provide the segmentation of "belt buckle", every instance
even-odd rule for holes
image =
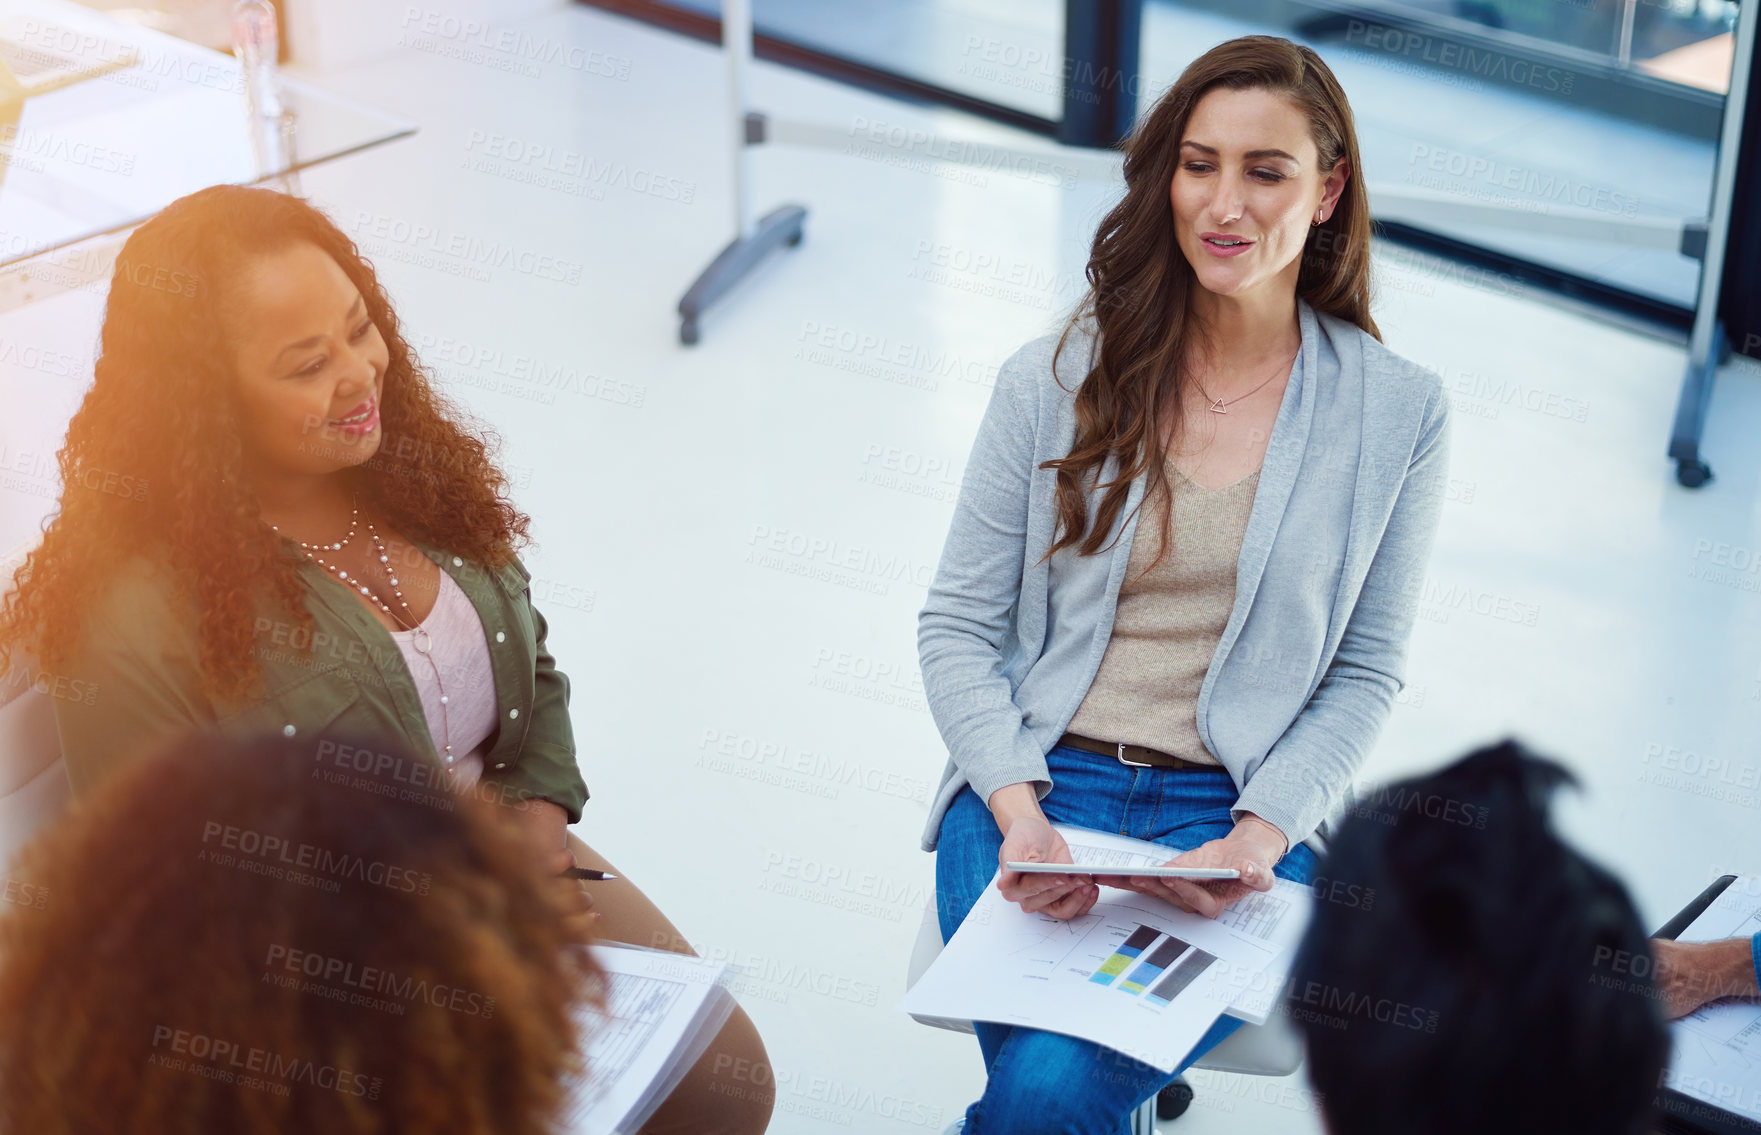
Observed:
[[[1125,743],[1117,743],[1118,746],[1116,756],[1120,763],[1131,767],[1144,768],[1150,768],[1157,767],[1152,764],[1145,762],[1143,763],[1131,761],[1124,756]]]

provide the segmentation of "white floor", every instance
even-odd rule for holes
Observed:
[[[306,175],[305,190],[362,240],[441,385],[500,435],[541,544],[528,555],[558,661],[573,679],[576,730],[592,798],[580,831],[644,887],[700,947],[741,967],[741,999],[766,1036],[783,1087],[773,1132],[940,1130],[981,1088],[973,1041],[917,1026],[894,1009],[933,868],[916,841],[943,754],[916,677],[914,627],[993,367],[1074,299],[1087,245],[1110,189],[883,164],[824,151],[762,148],[750,160],[758,208],[795,200],[811,208],[805,244],[771,259],[708,317],[699,347],[676,344],[676,298],[730,234],[723,72],[715,49],[591,10],[570,7],[519,26],[628,61],[626,79],[546,64],[537,78],[415,50],[319,77],[329,87],[420,122],[420,134]],[[1563,312],[1507,283],[1430,270],[1392,249],[1381,261],[1378,318],[1392,346],[1443,373],[1457,396],[1453,479],[1403,699],[1362,778],[1367,782],[1431,767],[1510,731],[1570,764],[1586,787],[1561,808],[1570,835],[1626,876],[1649,922],[1659,922],[1722,870],[1761,871],[1753,834],[1761,805],[1761,541],[1758,367],[1741,359],[1721,376],[1705,446],[1718,478],[1697,494],[1677,487],[1661,451],[1684,358],[1680,349]],[[0,338],[70,355],[64,376],[0,351],[1,547],[19,542],[47,508],[53,481],[14,467],[52,453],[89,368],[102,297],[77,292],[0,317]],[[922,127],[957,139],[1008,134],[761,63],[751,79],[754,106],[847,128],[865,121]],[[1194,1109],[1169,1131],[1319,1132],[1301,1075],[1280,1082],[1201,1074]],[[474,269],[446,251],[456,240],[509,247],[510,266]],[[578,283],[517,271],[527,251],[562,258]],[[546,161],[582,163],[580,176],[527,180]],[[517,164],[507,140],[551,155]]]

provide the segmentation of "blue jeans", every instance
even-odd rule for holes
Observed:
[[[1225,1015],[1216,1022],[1172,1074],[1090,1041],[1024,1027],[974,1022],[988,1074],[985,1092],[966,1112],[966,1135],[1011,1135],[1055,1132],[1076,1135],[1128,1135],[1131,1113],[1234,1031],[1241,1022]],[[1226,770],[1133,768],[1107,757],[1060,745],[1046,756],[1054,788],[1040,803],[1049,821],[1112,832],[1185,850],[1227,835],[1234,825],[1229,814],[1239,795]],[[953,801],[940,826],[936,866],[939,923],[944,942],[950,938],[997,871],[1002,835],[985,802],[968,786]],[[1317,857],[1309,847],[1297,843],[1275,867],[1276,876],[1307,884],[1314,878]]]

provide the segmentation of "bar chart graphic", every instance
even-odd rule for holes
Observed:
[[[1150,927],[1139,924],[1115,950],[1112,954],[1108,956],[1089,978],[1091,982],[1108,986],[1134,962],[1152,942],[1161,936],[1161,932]]]
[[[1131,996],[1137,996],[1165,1008],[1217,960],[1216,956],[1164,931],[1138,923],[1088,977],[1090,983],[1112,987]]]
[[[1172,936],[1163,936],[1118,986],[1120,990],[1134,995],[1141,993],[1159,978],[1189,947],[1187,942]]]
[[[1087,978],[1090,983],[1113,987],[1132,996],[1142,995],[1165,1006],[1216,960],[1214,955],[1193,947],[1186,941],[1150,926],[1137,923],[1125,938]]]
[[[1167,1005],[1195,979],[1216,960],[1214,955],[1195,948],[1144,994],[1147,999]]]

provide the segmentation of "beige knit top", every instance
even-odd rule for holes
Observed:
[[[1197,734],[1196,710],[1200,688],[1234,603],[1238,560],[1260,472],[1227,486],[1208,490],[1187,479],[1169,459],[1166,485],[1173,493],[1169,546],[1163,561],[1144,575],[1159,548],[1162,520],[1161,494],[1145,499],[1118,598],[1114,625],[1099,671],[1066,731],[1098,740],[1143,745],[1201,763],[1219,764]]]

